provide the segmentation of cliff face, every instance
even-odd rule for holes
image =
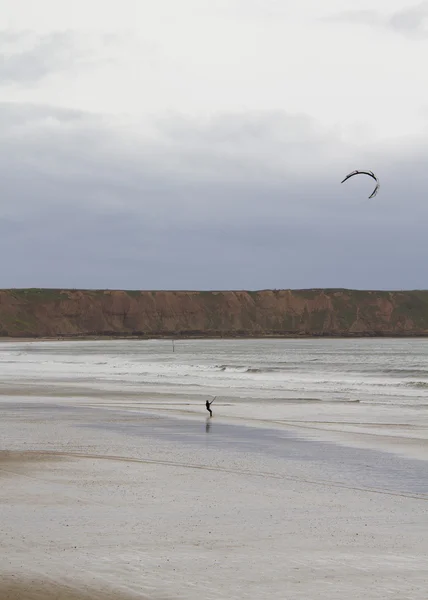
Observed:
[[[0,336],[29,337],[128,336],[171,336],[176,335],[199,336],[238,336],[303,335],[323,336],[428,335],[428,291],[388,292],[344,290],[283,290],[250,292],[238,291],[202,292],[188,291],[91,291],[37,289],[0,291]]]

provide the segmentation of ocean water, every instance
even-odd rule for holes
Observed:
[[[151,395],[195,399],[216,395],[223,400],[254,402],[315,403],[355,403],[398,408],[428,409],[428,339],[267,339],[261,340],[178,340],[173,343],[169,340],[45,341],[5,342],[0,344],[0,381],[3,394],[34,386],[55,387],[58,393],[77,394],[101,394],[105,392],[146,397]]]

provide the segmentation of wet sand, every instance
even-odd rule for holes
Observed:
[[[2,578],[0,574],[0,598],[3,600],[135,600],[137,597],[143,600],[143,596],[125,595],[117,591],[87,588],[83,589],[77,589],[70,585],[47,580],[35,580],[31,579],[16,580],[14,577]]]
[[[299,599],[323,600],[364,599],[426,600],[428,596],[428,462],[373,449],[340,445],[336,440],[301,437],[297,430],[244,427],[216,416],[208,421],[201,407],[200,416],[174,418],[159,414],[121,410],[119,404],[48,398],[28,401],[4,397],[0,403],[0,511],[1,515],[0,598],[7,600],[145,599],[149,600]]]

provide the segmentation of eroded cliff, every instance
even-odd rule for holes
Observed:
[[[361,291],[336,289],[237,291],[136,291],[32,289],[20,290],[0,290],[0,336],[12,337],[155,336],[301,336],[374,336],[379,335],[402,336],[428,335],[428,291]]]

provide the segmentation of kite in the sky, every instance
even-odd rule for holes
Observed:
[[[379,181],[375,174],[371,171],[363,171],[355,170],[347,175],[343,180],[341,183],[345,182],[347,179],[357,174],[364,174],[368,175],[373,178],[376,182],[376,186],[369,198],[373,198],[377,193],[379,189],[380,185]]]

